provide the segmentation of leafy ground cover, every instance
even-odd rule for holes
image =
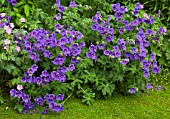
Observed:
[[[52,119],[116,119],[164,119],[168,119],[170,114],[170,86],[166,86],[166,90],[162,89],[157,91],[149,91],[149,93],[145,93],[139,96],[133,95],[128,96],[116,95],[112,98],[105,101],[106,100],[96,100],[94,104],[90,107],[82,104],[81,100],[76,98],[72,98],[68,101],[66,102],[64,111],[60,114],[58,114],[51,112],[47,115],[36,114],[32,114],[32,115],[28,114],[22,115],[23,114],[18,114],[9,106],[8,110],[5,108],[9,105],[7,104],[1,105],[0,108],[0,119]]]

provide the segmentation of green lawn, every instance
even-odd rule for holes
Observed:
[[[112,98],[113,99],[108,99],[107,101],[103,100],[96,100],[94,104],[90,107],[82,104],[81,100],[73,98],[66,102],[65,106],[65,110],[60,114],[52,113],[47,114],[49,115],[32,114],[34,115],[24,114],[26,115],[18,114],[10,107],[8,110],[5,109],[6,105],[0,106],[0,119],[170,119],[170,87],[167,87],[167,90],[163,91],[164,90],[156,91],[157,92],[150,91],[150,96],[146,94],[143,94],[139,96],[132,95],[130,96],[122,96],[118,95]]]

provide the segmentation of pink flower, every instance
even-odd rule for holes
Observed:
[[[17,85],[17,89],[20,90],[24,89],[23,88],[23,86],[21,85]]]
[[[143,10],[144,6],[142,5],[140,5]]]
[[[15,50],[18,52],[20,52],[20,50],[21,50],[19,46],[16,46]]]
[[[25,22],[25,18],[21,18],[20,21],[21,23]]]
[[[16,44],[18,44],[18,41],[15,41]]]
[[[12,32],[12,30],[10,29],[8,29],[5,31],[9,34],[13,33]]]
[[[5,13],[1,13],[0,15],[3,19],[5,17]]]
[[[143,17],[147,19],[149,18],[149,17],[146,12],[145,14],[144,12]]]
[[[11,34],[12,33],[12,29],[8,26],[4,26],[4,28],[8,34]]]
[[[10,40],[8,39],[7,39],[4,41],[6,45],[9,45],[10,44]]]
[[[167,29],[167,28],[165,27],[163,28],[166,33]]]
[[[7,50],[7,46],[4,46],[4,49]]]
[[[13,28],[14,28],[14,24],[12,23],[10,23],[10,27]]]

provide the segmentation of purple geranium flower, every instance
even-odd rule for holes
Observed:
[[[60,5],[60,0],[56,0],[55,6],[56,5],[58,8]]]
[[[113,46],[114,53],[115,52],[119,51],[119,46],[117,45],[115,46]]]
[[[149,83],[147,83],[146,88],[148,90],[152,88],[152,85]]]
[[[17,91],[15,89],[11,89],[10,91],[10,95],[14,97],[16,95]]]
[[[48,109],[45,108],[42,113],[43,115],[44,113],[44,115],[48,113]]]
[[[97,30],[98,29],[98,25],[97,24],[93,24],[91,27],[92,30]]]
[[[56,19],[59,20],[61,19],[61,14],[59,12],[56,16]]]
[[[114,35],[109,35],[105,37],[105,41],[108,42],[112,41],[114,37]]]
[[[115,56],[116,58],[120,58],[121,56],[121,52],[117,51],[116,53],[115,51]]]
[[[42,80],[43,81],[41,77],[36,77],[35,79],[35,83],[38,84],[42,84]]]
[[[114,29],[112,28],[108,28],[107,31],[108,34],[113,34],[114,33]]]
[[[158,67],[154,67],[152,68],[152,72],[155,74],[159,73],[161,68],[159,65]]]
[[[59,94],[56,96],[56,100],[61,101],[64,99],[64,94]]]
[[[40,97],[35,99],[35,100],[37,104],[42,106],[44,103],[44,101],[42,97],[40,95]]]
[[[92,44],[91,44],[89,48],[90,51],[92,52],[96,52],[97,50],[97,46],[96,46]]]
[[[71,1],[69,7],[72,8],[76,7],[77,6],[75,2],[73,1]]]
[[[30,59],[34,60],[36,57],[37,56],[35,52],[31,52],[29,56]]]
[[[134,93],[137,91],[136,88],[131,88],[129,91],[129,93],[133,94]]]
[[[44,56],[45,57],[50,58],[51,56],[51,52],[50,52],[47,50],[45,50],[43,54]]]
[[[20,98],[22,97],[24,93],[22,91],[18,91],[17,93],[17,97]]]
[[[146,79],[149,75],[150,75],[148,70],[144,70],[143,75]]]
[[[35,63],[34,66],[33,64],[31,68],[35,71],[37,71],[38,67]]]
[[[78,40],[82,38],[83,36],[81,32],[77,32],[77,36],[76,36]]]
[[[42,71],[41,76],[42,77],[46,77],[50,75],[48,73],[46,70]]]
[[[156,54],[152,53],[150,55],[150,61],[153,61],[155,59],[155,55]]]
[[[129,59],[122,59],[121,62],[121,64],[126,65],[129,61]]]
[[[118,3],[110,5],[112,6],[112,10],[115,12],[119,10],[120,8],[120,3]]]
[[[64,12],[65,8],[64,6],[59,6],[58,9],[59,12]]]
[[[98,44],[98,49],[101,50],[103,50],[105,46],[105,44],[100,44],[99,46]]]
[[[110,51],[108,50],[106,50],[102,53],[105,55],[109,55],[110,53]]]
[[[24,94],[22,98],[25,103],[27,103],[31,100],[30,99],[29,95]]]
[[[76,68],[75,67],[74,64],[70,64],[69,66],[69,70],[72,71]]]
[[[30,74],[33,74],[34,73],[34,69],[32,67],[28,69],[28,73]]]

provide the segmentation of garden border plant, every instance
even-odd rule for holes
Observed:
[[[25,113],[32,109],[34,112],[36,109],[36,104],[41,105],[47,105],[42,113],[47,114],[49,110],[60,112],[62,111],[64,102],[70,97],[68,95],[71,90],[71,96],[74,92],[83,97],[83,102],[85,102],[89,105],[92,104],[94,97],[104,97],[111,96],[116,91],[126,93],[139,93],[146,88],[147,89],[151,89],[151,85],[147,79],[151,72],[155,74],[159,73],[161,66],[157,64],[156,55],[159,55],[159,52],[154,53],[155,47],[160,48],[159,42],[161,42],[166,31],[166,28],[159,27],[156,23],[161,23],[159,19],[155,21],[153,16],[149,16],[141,10],[144,6],[139,3],[135,5],[131,4],[126,8],[125,6],[121,6],[120,3],[111,4],[114,15],[110,15],[108,16],[104,13],[97,12],[87,24],[89,25],[89,41],[83,37],[88,37],[80,32],[74,30],[67,21],[64,25],[61,25],[63,17],[68,15],[70,8],[74,11],[76,15],[80,6],[73,1],[71,2],[69,7],[61,6],[60,0],[56,0],[55,7],[57,14],[53,19],[56,23],[54,27],[54,31],[46,30],[42,28],[33,30],[25,34],[15,35],[15,40],[26,53],[25,57],[29,57],[30,59],[26,59],[26,70],[17,88],[19,90],[11,89],[10,93],[13,98],[11,99],[18,104],[14,107],[20,112]],[[68,97],[66,100],[60,103],[64,98],[64,93],[66,93]],[[3,25],[2,28],[6,28]]]

